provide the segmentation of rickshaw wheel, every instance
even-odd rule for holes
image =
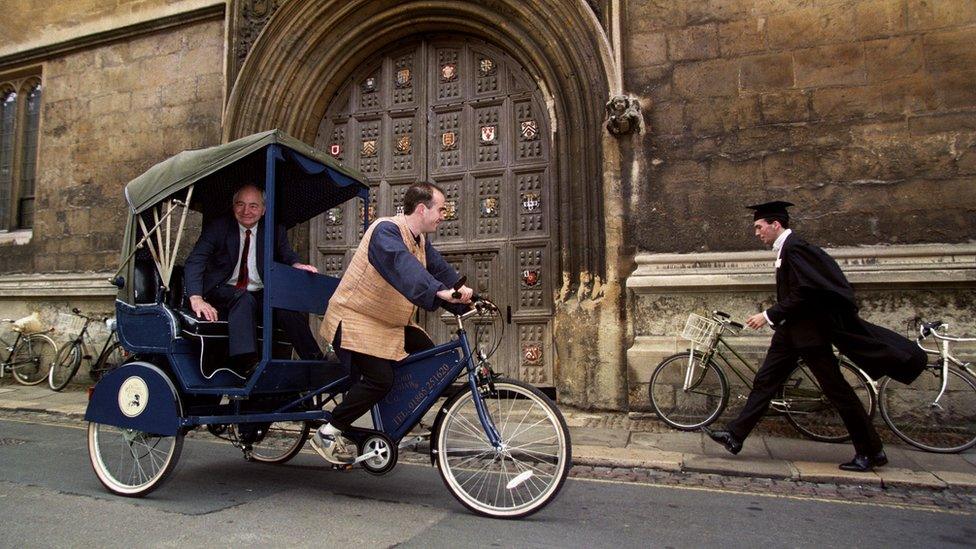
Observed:
[[[371,452],[378,451],[379,455],[362,461],[361,464],[365,471],[371,474],[379,476],[384,475],[391,471],[396,465],[398,458],[398,448],[389,438],[379,435],[371,435],[365,439],[358,447],[359,456]]]
[[[299,453],[307,439],[310,428],[308,422],[301,421],[272,422],[257,439],[250,442],[251,447],[247,459],[263,463],[281,464],[287,462]],[[231,425],[235,437],[240,438],[240,430],[238,425]]]
[[[94,422],[90,422],[88,429],[88,442],[90,461],[97,476],[103,485],[114,494],[130,497],[141,497],[151,492],[161,484],[174,469],[179,459],[185,435],[181,431],[173,436],[163,436]]]

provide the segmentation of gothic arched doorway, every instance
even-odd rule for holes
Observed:
[[[438,248],[478,292],[490,295],[503,309],[503,315],[511,319],[493,363],[496,370],[537,385],[554,386],[552,343],[553,288],[559,281],[554,266],[555,195],[550,162],[550,123],[541,90],[521,65],[498,48],[474,38],[427,36],[398,41],[396,47],[379,52],[357,70],[333,98],[319,127],[314,145],[366,174],[372,183],[371,217],[396,214],[407,185],[419,180],[433,181],[445,189],[450,213],[433,240]],[[349,204],[313,221],[310,237],[311,257],[321,271],[335,275],[341,274],[362,234],[362,205]],[[427,315],[421,319],[437,342],[451,337],[443,315]]]

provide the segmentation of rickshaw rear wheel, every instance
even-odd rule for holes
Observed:
[[[168,476],[173,470],[178,462],[184,439],[184,433],[180,432],[173,436],[164,436],[90,421],[88,429],[88,443],[90,460],[94,470],[101,483],[111,492],[118,495],[130,497],[142,497],[156,489]]]
[[[272,422],[256,439],[250,442],[251,447],[247,459],[263,463],[279,464],[287,462],[298,454],[304,445],[310,430],[309,422],[301,421]],[[240,438],[240,429],[238,425],[231,425],[235,437]]]
[[[363,468],[368,473],[379,476],[389,473],[396,465],[398,458],[398,446],[388,438],[380,435],[371,435],[364,440],[358,447],[358,452],[360,456],[370,452],[378,452],[378,455],[360,462]]]
[[[521,518],[537,512],[555,498],[565,481],[572,463],[570,434],[564,418],[554,403],[538,389],[521,381],[499,377],[494,383],[495,390],[482,398],[485,410],[491,418],[501,440],[501,446],[496,448],[490,443],[479,418],[473,394],[470,390],[462,390],[449,399],[439,413],[435,448],[438,470],[449,491],[466,507],[479,515],[508,519]]]

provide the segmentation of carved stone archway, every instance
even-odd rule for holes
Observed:
[[[592,307],[570,307],[562,326],[579,335],[579,324],[589,325],[592,338],[568,337],[576,343],[559,348],[559,360],[580,365],[562,373],[567,401],[593,406],[620,407],[625,401],[622,328],[607,328],[607,321],[621,326],[623,319],[616,250],[622,246],[619,218],[619,156],[615,143],[603,129],[604,102],[620,82],[608,41],[594,13],[584,0],[425,0],[421,1],[333,0],[293,0],[282,4],[255,42],[239,72],[230,95],[225,116],[224,139],[228,139],[278,127],[311,144],[328,104],[349,75],[376,50],[407,36],[431,32],[468,34],[502,46],[529,71],[542,89],[550,114],[559,226],[555,228],[564,285],[556,300],[583,293],[591,291],[594,279],[604,288],[613,288]],[[591,386],[596,379],[615,380],[598,390]],[[587,356],[571,356],[588,347]]]

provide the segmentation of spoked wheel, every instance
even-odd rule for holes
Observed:
[[[81,362],[81,350],[80,345],[71,344],[67,344],[60,349],[49,371],[48,379],[50,388],[55,391],[59,391],[66,387],[75,374]]]
[[[567,476],[571,463],[571,448],[568,428],[562,415],[553,403],[539,390],[520,381],[502,378],[495,381],[495,393],[483,399],[486,408],[501,438],[501,446],[495,449],[487,438],[476,411],[474,398],[470,391],[461,391],[445,405],[437,434],[437,461],[440,473],[449,490],[464,506],[478,514],[498,518],[518,518],[527,516],[541,509],[557,495]]]
[[[287,462],[300,452],[308,436],[310,428],[308,423],[304,421],[287,421],[258,426],[255,432],[246,437],[250,440],[251,448],[249,459],[259,462],[278,464]],[[240,425],[232,425],[235,437],[243,441]]]
[[[141,497],[156,489],[174,469],[178,461],[183,443],[184,437],[182,432],[174,436],[162,436],[120,427],[91,422],[88,429],[88,441],[90,461],[98,478],[107,489],[118,495],[133,497]]]
[[[14,378],[19,382],[26,385],[36,385],[48,378],[49,371],[57,355],[58,349],[56,344],[49,336],[37,333],[26,337],[18,346],[12,358],[13,365],[12,369]]]
[[[89,371],[90,378],[94,381],[99,381],[104,375],[118,367],[124,363],[126,359],[126,353],[120,342],[116,342],[101,355],[96,363]]]
[[[910,385],[906,385],[888,378],[883,381],[879,390],[882,415],[885,421],[895,434],[907,443],[926,451],[940,453],[957,453],[976,446],[976,379],[966,373],[950,368],[946,390],[936,403],[942,384],[942,368],[927,369]]]
[[[805,365],[800,365],[792,373],[780,393],[780,400],[772,402],[773,408],[784,412],[788,421],[803,435],[813,440],[824,442],[843,442],[849,440],[850,436],[839,413],[824,394],[813,373]],[[845,380],[853,389],[869,417],[873,417],[876,405],[874,392],[869,382],[854,366],[842,361],[839,365]]]
[[[362,467],[370,474],[379,475],[383,475],[391,471],[396,465],[398,458],[398,448],[391,440],[386,437],[377,435],[373,435],[366,438],[358,449],[359,455],[363,455],[367,453],[375,452],[379,454],[361,462]]]
[[[650,402],[657,416],[671,427],[681,430],[696,430],[713,422],[720,417],[727,404],[729,391],[726,377],[723,371],[712,362],[703,364],[701,355],[696,353],[690,363],[688,351],[665,358],[656,368],[650,377],[649,390]]]

